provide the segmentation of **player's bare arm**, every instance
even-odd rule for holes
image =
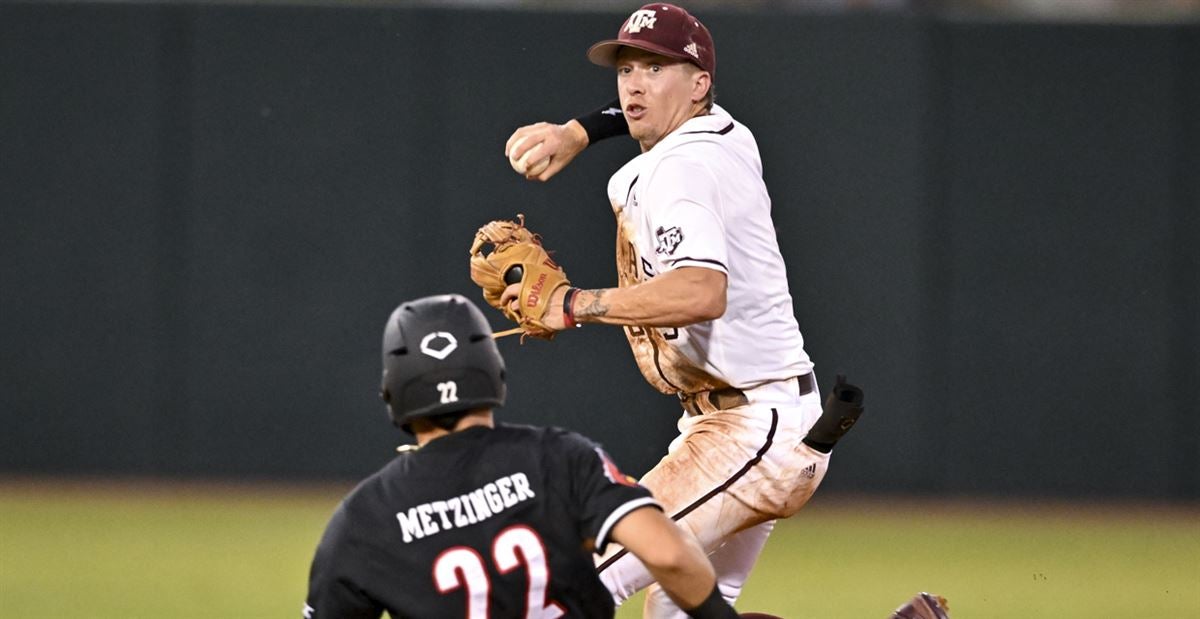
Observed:
[[[571,303],[576,323],[593,323],[619,325],[636,325],[656,327],[682,327],[719,318],[724,314],[726,306],[727,277],[723,272],[701,267],[682,267],[665,273],[645,282],[622,288],[612,288],[578,291]],[[565,296],[565,289],[558,294]]]
[[[727,276],[722,272],[701,267],[681,267],[658,276],[648,281],[627,287],[584,290],[562,287],[555,290],[540,321],[553,330],[567,329],[569,319],[578,324],[590,323],[618,325],[635,325],[655,327],[682,327],[719,318],[725,313],[726,304]],[[521,292],[521,285],[513,284],[506,289],[502,297],[502,303],[513,304]],[[574,291],[569,308],[563,303],[569,291]]]

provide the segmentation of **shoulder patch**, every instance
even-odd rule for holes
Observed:
[[[603,464],[605,475],[612,483],[633,487],[638,485],[635,479],[621,472],[616,465],[601,448],[597,447],[595,449]]]
[[[656,253],[660,255],[673,255],[684,237],[681,229],[677,226],[666,228],[660,226],[656,231]]]

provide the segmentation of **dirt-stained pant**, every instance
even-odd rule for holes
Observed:
[[[703,415],[684,414],[678,424],[680,435],[673,440],[666,455],[640,482],[652,491],[669,515],[694,536],[713,562],[721,594],[732,604],[737,599],[777,519],[794,515],[809,499],[825,475],[830,457],[806,446],[801,441],[822,412],[818,390],[798,397],[796,379],[770,384],[747,392],[751,404],[717,411],[701,397]],[[644,615],[648,619],[683,618],[687,617],[664,593],[637,558],[611,543],[607,553],[597,561],[601,578],[619,604],[641,589],[648,588]]]

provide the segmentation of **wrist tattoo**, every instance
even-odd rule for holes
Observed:
[[[599,317],[606,316],[609,310],[609,305],[602,300],[606,290],[602,289],[584,291],[592,297],[591,301],[585,306],[577,310],[575,313],[576,318],[585,317]]]

